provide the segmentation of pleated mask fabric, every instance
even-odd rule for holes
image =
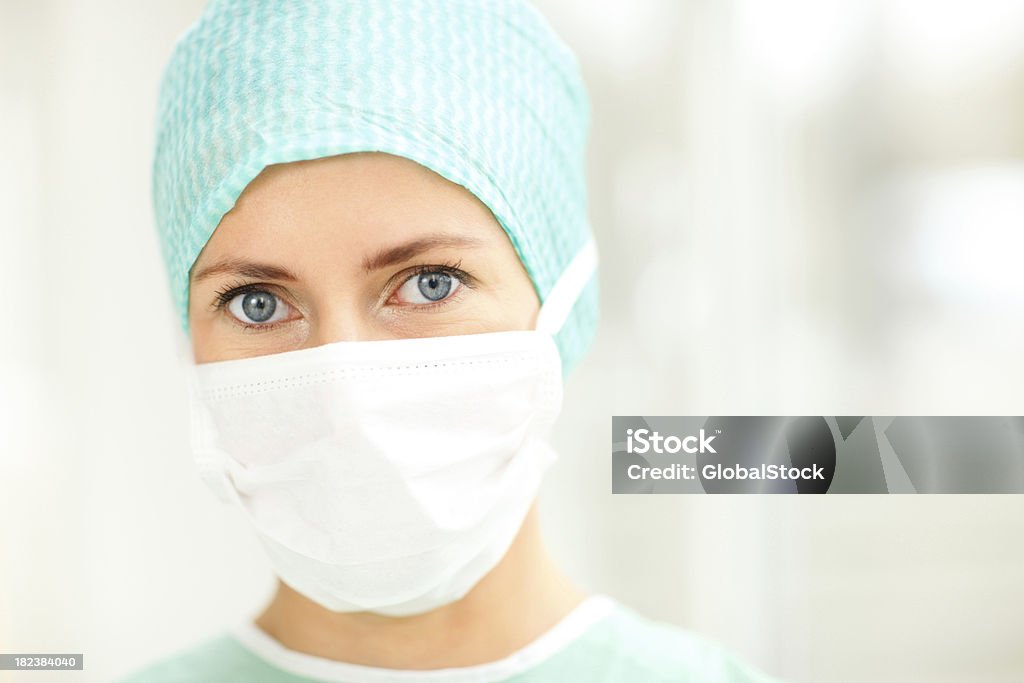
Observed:
[[[212,0],[175,46],[160,85],[152,190],[156,220],[175,305],[187,332],[189,271],[204,246],[246,186],[268,165],[355,152],[378,151],[408,158],[467,188],[486,205],[509,236],[542,302],[569,263],[593,238],[586,208],[585,149],[590,123],[589,102],[576,58],[535,8],[520,0]],[[590,279],[555,339],[566,375],[588,348],[598,321],[597,274]]]

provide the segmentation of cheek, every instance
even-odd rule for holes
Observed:
[[[507,284],[498,291],[495,303],[490,307],[489,316],[494,324],[495,329],[514,330],[532,329],[538,312],[540,308],[540,303],[532,283],[523,272],[520,277],[511,277],[507,279]]]
[[[191,339],[193,356],[195,363],[200,364],[210,362],[217,360],[218,355],[205,340],[197,336],[193,330]]]
[[[216,335],[212,333],[210,322],[198,316],[190,315],[189,332],[193,354],[197,363],[211,362],[220,359],[223,353],[216,342]]]
[[[209,320],[204,318],[197,321],[194,326],[190,325],[191,344],[196,364],[241,359],[291,351],[309,346],[311,337],[309,326],[301,323],[289,325],[279,330],[260,332],[245,332],[224,317]]]
[[[237,335],[233,336],[223,329],[223,323],[214,316],[191,309],[189,320],[189,332],[192,349],[196,363],[206,363],[242,357],[246,355],[243,349],[238,349],[238,340]]]
[[[209,362],[218,358],[217,337],[214,324],[214,317],[203,303],[208,293],[191,290],[189,298],[189,335],[194,356],[197,362]]]

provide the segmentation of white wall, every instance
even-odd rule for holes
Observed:
[[[1024,414],[1024,326],[1019,229],[1024,189],[1024,12],[1011,0],[940,2],[917,0],[638,0],[629,3],[547,0],[537,3],[580,55],[595,107],[590,165],[593,221],[602,253],[603,319],[598,342],[569,385],[558,441],[564,456],[546,483],[542,511],[554,552],[586,586],[613,594],[649,614],[719,638],[772,673],[799,682],[959,681],[1006,683],[1023,679],[1023,497],[836,497],[821,499],[610,496],[609,437],[611,414]],[[85,652],[88,669],[74,680],[99,682],[193,643],[258,610],[273,580],[240,517],[214,500],[193,473],[186,446],[183,385],[174,365],[176,335],[149,209],[149,171],[157,79],[175,38],[199,12],[200,2],[42,0],[0,4],[0,232],[0,284],[6,311],[0,359],[0,651]]]

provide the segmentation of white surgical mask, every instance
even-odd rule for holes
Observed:
[[[279,577],[297,591],[332,611],[369,611],[395,616],[419,614],[460,599],[500,561],[512,543],[538,491],[542,476],[556,456],[546,437],[562,406],[562,364],[553,338],[597,266],[596,248],[590,242],[572,262],[542,305],[535,330],[361,342],[343,341],[291,352],[190,366],[193,449],[201,474],[223,499],[237,503],[253,525]]]

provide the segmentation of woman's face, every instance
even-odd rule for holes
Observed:
[[[312,347],[336,341],[356,341],[452,335],[533,328],[539,306],[535,290],[509,239],[488,209],[468,190],[407,159],[379,153],[361,153],[269,166],[247,187],[232,210],[226,214],[191,270],[189,315],[193,349],[198,363],[242,358]]]

